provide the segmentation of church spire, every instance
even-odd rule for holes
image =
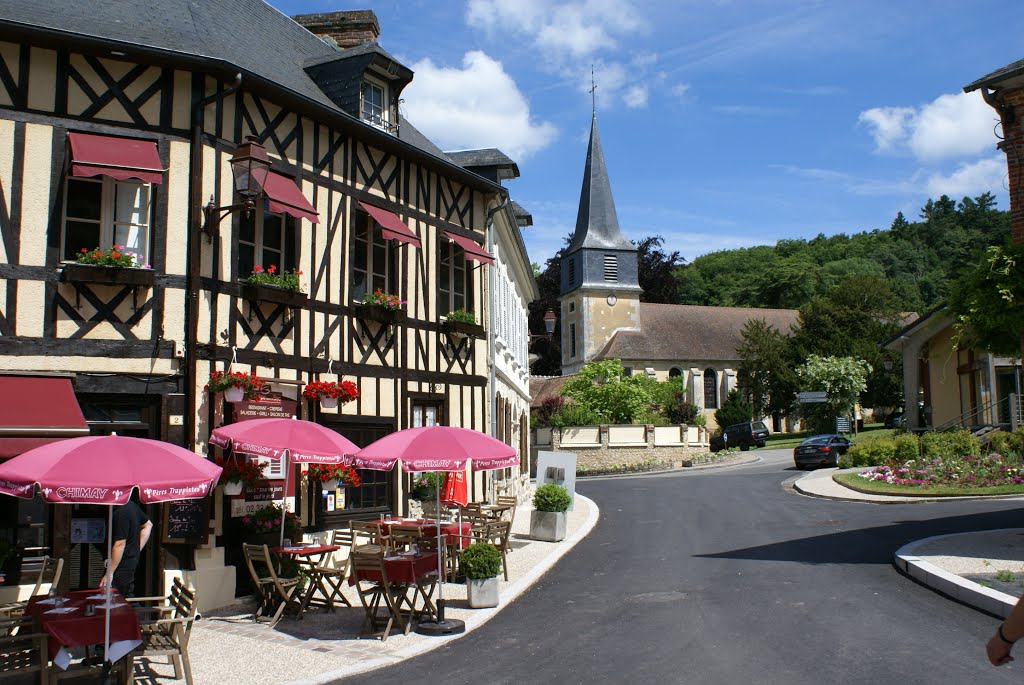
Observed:
[[[570,253],[583,248],[636,250],[634,246],[623,236],[619,226],[603,152],[598,132],[595,108],[592,115],[592,125],[585,166],[576,226],[573,238],[566,252]]]

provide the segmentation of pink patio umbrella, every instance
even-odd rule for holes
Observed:
[[[405,470],[413,472],[434,471],[463,472],[468,462],[474,471],[491,470],[515,466],[520,463],[515,449],[495,438],[475,430],[448,426],[430,426],[406,429],[387,435],[355,453],[349,462],[357,468],[390,470],[399,460]],[[449,635],[463,632],[465,628],[462,621],[444,619],[444,574],[439,553],[438,558],[439,592],[436,621],[424,623],[417,627],[417,632],[435,635]],[[442,549],[441,525],[437,525],[438,551]],[[438,489],[438,511],[440,508],[440,493]]]
[[[359,450],[358,446],[331,429],[311,421],[289,418],[270,418],[242,421],[213,429],[209,443],[224,448],[229,448],[235,453],[274,459],[286,459],[288,463],[338,464]],[[287,498],[290,469],[285,468],[284,494]],[[283,516],[280,539],[283,546],[285,521]]]
[[[14,457],[0,465],[0,493],[31,500],[37,491],[47,503],[108,505],[107,564],[111,556],[113,506],[128,503],[133,489],[138,489],[140,500],[147,504],[206,497],[214,490],[222,470],[219,466],[182,447],[156,440],[110,435],[71,438],[41,446]],[[110,612],[106,611],[104,657],[109,672],[109,652]],[[106,604],[110,605],[111,594],[109,582],[106,588]]]

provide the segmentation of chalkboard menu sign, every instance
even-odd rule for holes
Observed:
[[[162,543],[177,543],[200,544],[207,542],[209,530],[209,516],[210,498],[174,501],[163,505]]]

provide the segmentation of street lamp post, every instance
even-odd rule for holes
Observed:
[[[543,318],[545,330],[545,334],[539,334],[529,333],[529,344],[532,345],[536,340],[543,339],[550,339],[553,333],[557,317],[555,313],[552,309],[548,309],[545,313]]]

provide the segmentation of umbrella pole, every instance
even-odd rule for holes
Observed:
[[[107,569],[110,574],[106,587],[106,606],[104,624],[105,622],[104,639],[104,663],[109,665],[110,627],[111,603],[113,575],[112,568],[110,570],[112,549],[112,525],[113,505],[108,508],[107,545]]]
[[[440,623],[444,622],[444,612],[445,602],[443,596],[443,590],[445,582],[444,566],[443,561],[444,554],[443,539],[441,528],[440,509],[440,488],[435,488],[436,498],[437,534],[438,567],[439,581],[437,608],[437,621]]]
[[[281,457],[285,460],[285,477],[283,489],[282,508],[282,516],[279,540],[280,546],[284,547],[284,536],[286,524],[287,508],[288,489],[290,472],[292,467],[290,460],[290,455],[286,454]],[[296,540],[291,542],[295,544]]]
[[[443,565],[443,557],[444,551],[440,515],[440,488],[437,488],[436,493],[437,508],[436,512],[438,567],[439,580],[438,593],[438,599],[436,603],[436,616],[434,621],[424,621],[419,623],[415,629],[418,634],[436,636],[457,635],[465,632],[465,622],[457,619],[446,620],[444,615],[445,603],[443,596],[443,591],[445,580]],[[461,526],[459,532],[461,536]]]

